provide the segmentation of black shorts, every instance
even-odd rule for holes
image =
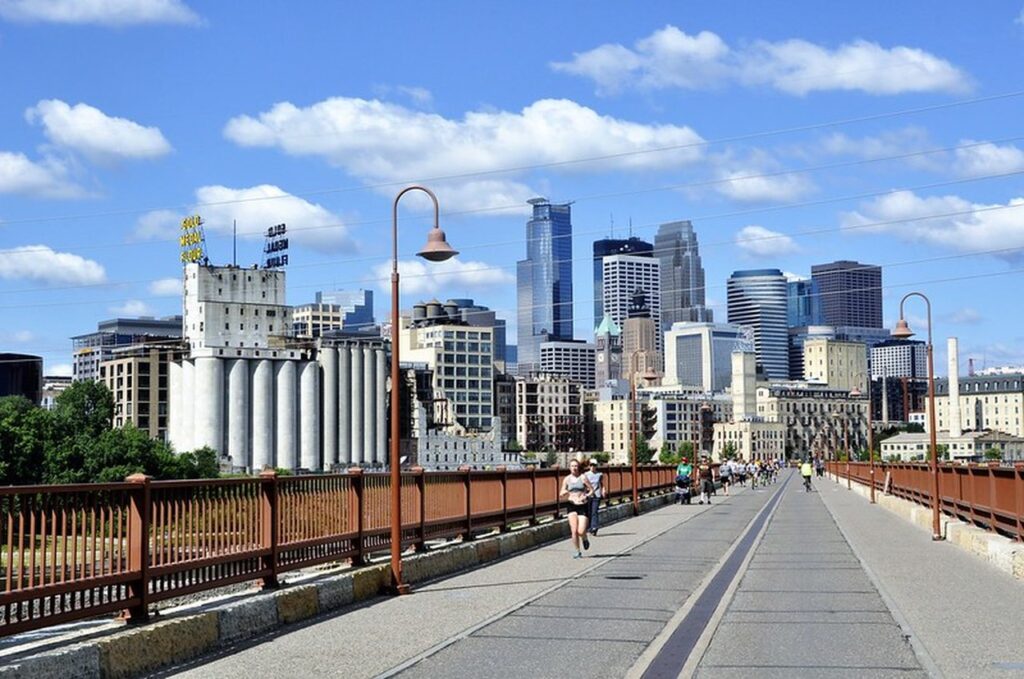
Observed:
[[[569,502],[564,503],[566,514],[575,513],[584,517],[589,517],[589,503],[579,505]]]
[[[729,485],[731,482],[731,477],[729,476],[720,476],[720,479],[723,486],[725,485]]]

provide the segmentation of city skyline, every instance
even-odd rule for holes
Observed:
[[[407,262],[427,221],[426,205],[412,200],[402,210],[403,309],[419,299],[472,297],[515,325],[514,262],[522,257],[528,197],[573,204],[573,337],[592,340],[592,242],[631,235],[652,242],[661,223],[690,220],[699,237],[710,309],[724,319],[725,282],[732,270],[770,267],[808,277],[811,265],[843,259],[870,262],[884,268],[883,326],[892,328],[902,293],[921,288],[935,303],[936,366],[944,374],[944,336],[959,335],[964,366],[971,357],[978,368],[1024,363],[1024,327],[1002,312],[1011,307],[1024,232],[1016,215],[1024,157],[1013,124],[1023,104],[999,66],[1019,50],[1024,33],[1012,8],[906,8],[901,22],[878,21],[892,9],[872,2],[819,18],[793,4],[762,23],[740,12],[654,3],[641,12],[599,6],[567,36],[534,36],[511,9],[450,8],[382,51],[359,27],[396,22],[397,9],[311,5],[301,14],[273,5],[258,16],[236,17],[226,8],[171,1],[178,13],[131,18],[30,16],[0,4],[0,57],[6,97],[0,111],[8,136],[0,146],[0,291],[8,318],[0,327],[0,349],[44,356],[47,373],[65,372],[71,363],[71,339],[111,317],[181,313],[178,222],[190,213],[203,215],[210,258],[219,265],[232,261],[232,221],[238,222],[238,263],[259,261],[264,230],[285,221],[292,235],[288,304],[312,303],[315,290],[367,288],[385,294],[388,268],[383,235],[393,193],[419,177],[438,192],[448,238],[464,255],[436,269]],[[437,46],[428,36],[438,21],[473,30],[469,43]],[[265,51],[251,35],[280,32],[278,47]],[[924,336],[923,308],[907,306],[912,328]],[[430,47],[434,62],[409,66],[409,56]],[[568,8],[544,6],[552,20],[569,20]],[[630,55],[614,67],[602,57],[615,52]],[[343,68],[367,55],[376,56],[362,69]],[[290,36],[301,28],[308,36],[299,50]],[[758,58],[776,70],[749,71]],[[14,67],[24,59],[34,64],[31,75]],[[529,38],[530,53],[515,48]],[[662,58],[683,47],[676,61]]]

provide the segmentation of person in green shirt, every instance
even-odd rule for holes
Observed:
[[[809,460],[805,458],[802,463],[800,469],[804,481],[805,491],[807,492],[811,492],[811,481],[814,471],[813,466]]]
[[[689,463],[687,458],[683,457],[681,461],[677,467],[677,476],[691,477],[693,468],[692,464]]]

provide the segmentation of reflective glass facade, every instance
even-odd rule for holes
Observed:
[[[748,326],[753,330],[755,351],[758,361],[767,377],[773,379],[786,379],[788,375],[787,280],[780,270],[774,269],[735,271],[727,283],[728,323]]]

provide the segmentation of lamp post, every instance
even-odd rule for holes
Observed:
[[[633,516],[639,515],[638,464],[637,456],[638,452],[637,440],[642,428],[642,422],[638,428],[636,420],[638,419],[635,377],[636,371],[636,359],[639,353],[635,351],[630,357],[629,363],[630,367],[629,379],[630,393],[629,409],[630,427],[631,473]],[[653,371],[649,365],[643,376],[644,381],[652,382],[658,378]]]
[[[401,477],[399,439],[400,435],[399,418],[400,401],[399,394],[401,382],[399,364],[400,307],[398,261],[398,202],[406,193],[416,190],[426,193],[432,199],[434,210],[434,225],[428,234],[427,243],[417,255],[429,261],[438,262],[446,260],[458,254],[447,242],[444,233],[439,227],[439,206],[435,194],[425,187],[414,185],[402,189],[396,196],[393,203],[391,296],[391,338],[392,350],[391,373],[391,425],[390,456],[391,524],[390,534],[392,583],[391,587],[393,594],[407,594],[410,588],[403,582],[401,563],[402,543],[401,510]]]
[[[909,292],[900,301],[900,317],[891,336],[898,339],[908,339],[914,335],[907,324],[904,314],[904,304],[908,298],[914,296],[919,297],[925,302],[927,309],[928,338],[927,343],[928,383],[929,415],[930,470],[932,478],[932,495],[931,500],[933,519],[933,534],[932,539],[936,541],[943,540],[941,531],[937,448],[936,414],[934,392],[934,376],[931,305],[929,298],[920,292]]]
[[[833,413],[833,419],[836,424],[842,426],[843,434],[843,447],[847,458],[846,463],[846,473],[848,484],[848,488],[850,488],[850,456],[848,435],[849,431],[848,423],[845,421],[840,413]],[[836,442],[837,448],[839,443],[838,431],[836,437]]]
[[[870,503],[874,504],[876,502],[875,495],[875,473],[873,443],[872,404],[872,382],[869,374],[862,373],[858,373],[858,377],[867,379],[867,441],[869,461]],[[859,387],[855,387],[851,392],[851,396],[860,396]]]

